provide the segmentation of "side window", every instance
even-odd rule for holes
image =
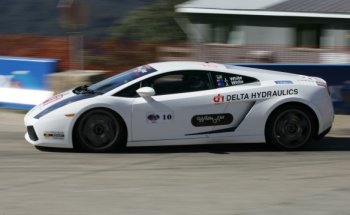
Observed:
[[[178,71],[174,72],[163,74],[146,80],[142,82],[142,86],[148,86],[154,88],[156,95],[161,95],[181,93],[192,92],[212,89],[211,83],[209,77],[209,72],[205,71]]]
[[[214,87],[210,79],[210,71],[197,71],[187,70],[185,71],[179,71],[163,74],[153,77],[147,79],[132,85],[114,94],[114,96],[124,97],[131,98],[139,97],[136,90],[142,87],[152,87],[155,91],[157,95],[163,95],[181,93],[192,92],[213,89]]]
[[[131,98],[139,97],[139,96],[136,91],[137,89],[141,88],[141,82],[137,82],[139,83],[136,83],[120,91],[113,95],[115,96]]]
[[[229,73],[213,72],[212,73],[212,78],[216,88],[228,87],[233,86],[251,83],[256,82],[258,82],[259,81],[255,78],[241,75]]]

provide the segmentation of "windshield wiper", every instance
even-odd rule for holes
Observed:
[[[78,94],[91,94],[100,93],[98,92],[97,92],[88,88],[88,85],[84,85],[77,87],[74,89],[73,88],[73,93]]]

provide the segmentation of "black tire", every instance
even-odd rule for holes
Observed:
[[[94,109],[83,114],[78,120],[75,126],[74,131],[74,138],[75,146],[79,149],[90,152],[112,152],[118,150],[120,150],[125,147],[126,139],[126,129],[120,117],[116,115],[112,112],[108,110],[102,109]]]
[[[266,141],[269,143],[274,145],[281,149],[288,150],[295,150],[299,149],[303,147],[307,144],[313,141],[314,135],[315,137],[316,126],[314,118],[311,112],[302,106],[292,104],[278,109],[272,113],[268,120],[265,132]]]

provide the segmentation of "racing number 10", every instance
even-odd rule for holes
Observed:
[[[160,112],[156,113],[152,112],[148,112],[146,118],[147,116],[147,123],[157,124],[158,123],[168,123],[173,121],[174,117],[174,116],[173,112]]]
[[[172,120],[172,115],[170,114],[164,114],[163,116],[163,120]]]

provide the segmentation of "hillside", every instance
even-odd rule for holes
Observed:
[[[29,34],[52,35],[64,35],[65,33],[61,27],[58,20],[57,3],[58,5],[59,0],[1,0],[2,5],[0,7],[0,34]],[[89,20],[88,25],[84,32],[85,35],[91,37],[105,37],[110,34],[110,30],[113,24],[119,23],[128,13],[142,6],[149,5],[161,0],[85,0],[88,2],[89,14]]]

